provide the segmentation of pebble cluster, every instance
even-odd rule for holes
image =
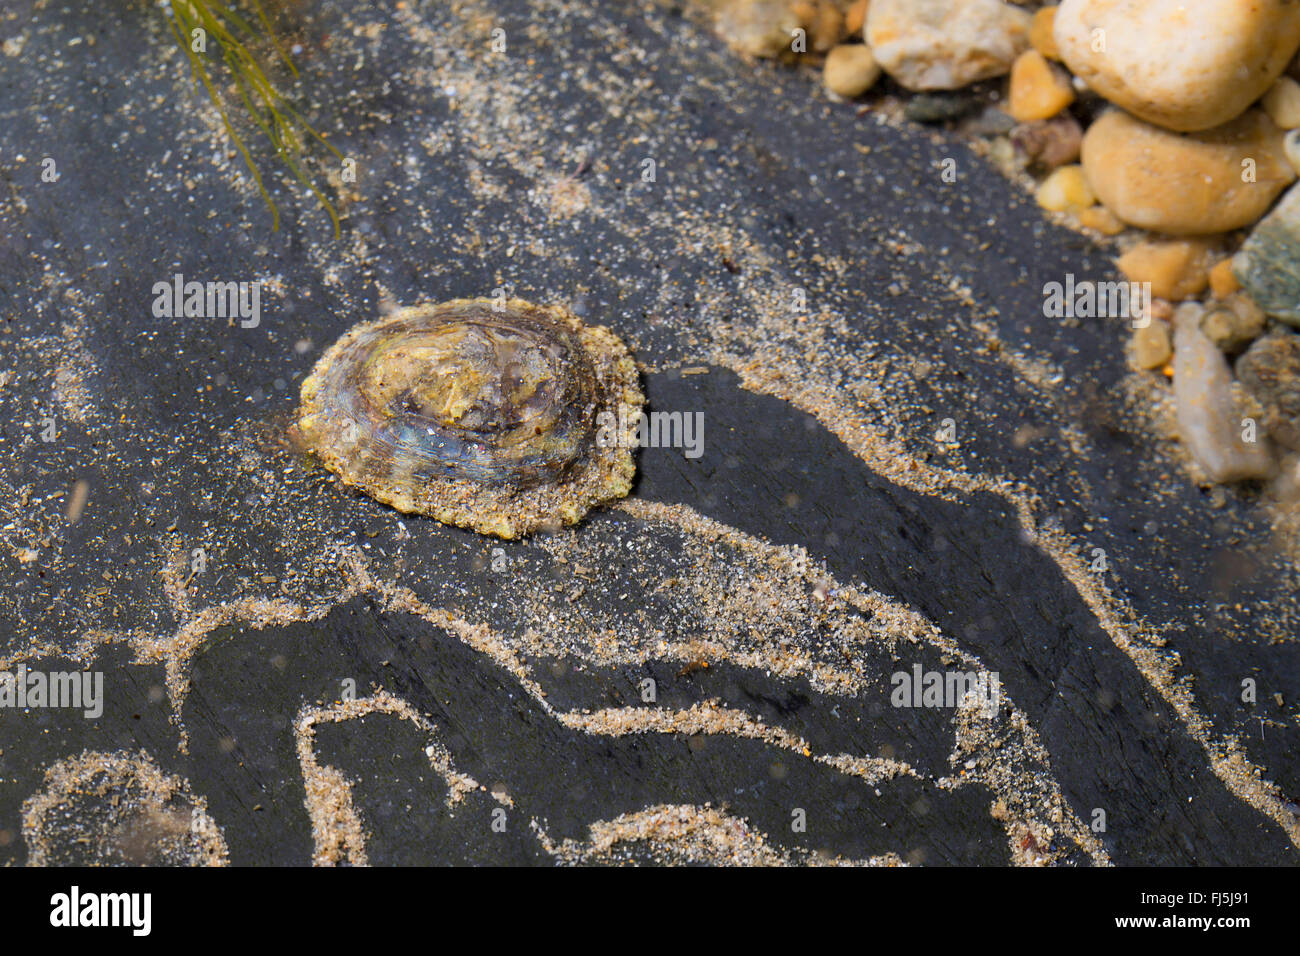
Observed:
[[[1064,0],[1058,5],[998,0],[712,0],[719,34],[741,54],[821,67],[825,89],[836,99],[902,94],[908,120],[952,123],[984,143],[984,151],[1014,176],[1031,176],[1038,205],[1070,224],[1115,241],[1118,269],[1129,282],[1150,283],[1150,323],[1133,330],[1130,355],[1136,369],[1173,379],[1179,436],[1206,477],[1215,483],[1264,478],[1296,471],[1300,445],[1300,95],[1300,4],[1271,0]]]

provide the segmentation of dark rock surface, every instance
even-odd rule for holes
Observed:
[[[891,852],[922,863],[1007,863],[1011,855],[983,784],[938,793],[929,781],[951,771],[952,715],[889,709],[886,659],[869,694],[825,695],[804,680],[726,661],[684,676],[680,661],[529,662],[550,703],[566,711],[637,705],[637,682],[653,675],[667,707],[718,699],[834,753],[896,752],[931,775],[875,787],[762,742],[729,734],[596,736],[555,720],[505,667],[429,621],[336,585],[341,553],[366,555],[370,574],[509,636],[522,633],[527,611],[505,593],[573,586],[578,578],[538,542],[502,543],[398,514],[342,488],[282,443],[302,377],[329,342],[385,305],[493,293],[566,302],[617,332],[645,364],[650,406],[705,413],[706,454],[644,450],[634,499],[680,505],[774,545],[799,545],[838,582],[873,588],[913,608],[995,672],[1038,736],[1067,806],[1085,822],[1105,808],[1104,850],[1115,864],[1294,864],[1297,831],[1278,798],[1300,793],[1296,580],[1256,488],[1217,497],[1198,487],[1127,395],[1120,322],[1044,320],[1041,287],[1068,274],[1113,278],[1108,251],[1044,222],[1032,203],[943,131],[890,125],[817,97],[815,76],[739,61],[680,9],[626,2],[412,3],[401,14],[346,0],[306,4],[295,24],[310,113],[363,172],[342,200],[344,239],[333,241],[320,210],[282,185],[271,156],[261,158],[285,221],[278,234],[151,7],[75,0],[51,6],[18,0],[0,20],[0,40],[22,42],[0,65],[0,658],[34,668],[103,670],[106,708],[96,721],[69,711],[0,709],[0,862],[26,862],[23,802],[42,790],[45,769],[81,751],[146,753],[203,798],[236,863],[308,864],[315,846],[293,721],[353,679],[358,697],[386,689],[429,719],[460,770],[514,801],[504,833],[487,824],[499,802],[478,789],[448,814],[445,785],[421,755],[429,736],[410,722],[378,713],[317,728],[315,758],[348,778],[371,863],[552,862],[528,824],[543,822],[550,840],[584,840],[591,824],[660,803],[723,806],[779,846],[856,857]],[[1038,494],[1037,522],[1107,556],[1106,587],[1165,638],[1163,648],[1141,640],[1136,625],[1102,622],[1057,561],[1028,540],[1009,500],[985,491],[925,495],[872,468],[808,408],[744,388],[735,368],[787,359],[846,412],[881,420],[914,462],[944,464],[932,436],[944,416],[958,421],[962,473],[1010,476]],[[179,271],[189,279],[264,282],[260,323],[154,318],[152,286]],[[639,547],[619,589],[590,589],[572,602],[581,613],[631,622],[675,568],[668,544]],[[816,323],[766,327],[756,291],[794,288],[807,288]],[[642,518],[607,510],[570,535],[655,541]],[[1206,750],[1232,738],[1273,789],[1255,801],[1240,765],[1215,772]],[[1188,683],[1190,711],[1138,661],[1148,652]],[[503,586],[483,569],[498,547],[522,579]],[[863,375],[905,381],[872,400]],[[486,53],[495,26],[511,39],[506,56]],[[808,832],[790,832],[791,807],[808,810]],[[962,171],[956,188],[937,174],[947,157]],[[1060,862],[1087,864],[1080,850],[1057,846]],[[41,182],[43,158],[56,159],[58,182]],[[814,649],[832,637],[809,630],[800,640]],[[655,159],[656,183],[641,180],[644,158]],[[676,626],[647,612],[644,628]]]

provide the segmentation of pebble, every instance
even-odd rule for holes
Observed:
[[[856,0],[846,9],[844,17],[844,27],[846,35],[850,38],[861,38],[869,5],[869,0]]]
[[[1209,282],[1212,293],[1216,298],[1224,298],[1239,290],[1241,287],[1232,271],[1232,257],[1221,260],[1212,267],[1209,272]]]
[[[1291,130],[1286,135],[1284,142],[1284,150],[1288,160],[1296,173],[1300,175],[1300,130]]]
[[[1146,326],[1135,329],[1132,337],[1134,363],[1138,369],[1151,370],[1163,368],[1169,361],[1174,352],[1168,323],[1152,320]]]
[[[808,33],[809,46],[812,51],[818,53],[827,53],[844,37],[844,17],[838,6],[831,0],[796,0],[793,7],[794,13]]]
[[[1230,355],[1238,354],[1263,333],[1266,326],[1266,316],[1248,297],[1237,294],[1217,303],[1207,306],[1202,316],[1200,324],[1201,330],[1223,352]]]
[[[1058,67],[1054,66],[1038,50],[1027,50],[1018,57],[1012,67],[1008,105],[1008,112],[1019,122],[1028,122],[1052,118],[1068,107],[1075,100],[1075,94],[1069,77]]]
[[[1237,117],[1270,88],[1300,47],[1300,4],[1272,0],[1063,0],[1055,16],[1054,36],[1065,64],[1089,87],[1136,116],[1169,129],[1187,131],[1211,129]]]
[[[1011,132],[1017,125],[1014,119],[994,104],[989,104],[982,109],[979,115],[969,122],[964,128],[969,135],[984,137],[1002,136]]]
[[[1300,83],[1288,76],[1283,76],[1276,81],[1262,99],[1261,105],[1276,125],[1281,129],[1290,130],[1300,127]]]
[[[1211,245],[1207,240],[1193,239],[1157,240],[1141,241],[1122,255],[1116,263],[1121,271],[1130,282],[1150,282],[1152,297],[1179,301],[1196,295],[1205,289],[1209,282],[1209,264]]]
[[[1251,298],[1268,314],[1296,327],[1300,327],[1300,262],[1300,187],[1292,187],[1272,212],[1256,226],[1233,260],[1233,272]]]
[[[978,99],[965,93],[956,93],[922,93],[909,97],[904,107],[904,117],[914,122],[931,124],[957,120],[972,112],[978,104]]]
[[[1174,393],[1178,426],[1182,440],[1192,456],[1213,482],[1222,483],[1269,476],[1273,471],[1273,459],[1261,434],[1259,442],[1247,443],[1242,440],[1242,418],[1232,388],[1232,372],[1223,354],[1200,329],[1202,307],[1195,303],[1184,303],[1174,314]]]
[[[846,99],[853,99],[863,94],[877,82],[882,73],[869,47],[861,44],[835,46],[826,57],[822,81],[828,90]]]
[[[885,72],[902,86],[913,91],[960,88],[982,79],[1006,75],[1017,56],[1027,48],[1031,14],[998,0],[870,0],[864,35]]]
[[[731,48],[745,55],[762,58],[776,58],[791,53],[793,31],[805,27],[787,0],[725,0],[716,12],[715,29]]]
[[[1050,211],[1061,212],[1071,211],[1076,212],[1091,206],[1096,202],[1096,198],[1085,177],[1081,166],[1075,164],[1061,167],[1053,172],[1039,185],[1035,197],[1041,207]]]
[[[1208,131],[1191,134],[1172,133],[1117,110],[1109,110],[1090,126],[1083,140],[1081,159],[1089,181],[1101,202],[1128,224],[1172,235],[1202,235],[1229,231],[1252,224],[1264,214],[1280,192],[1297,177],[1285,155],[1282,134],[1264,112],[1252,109],[1232,122]],[[1246,181],[1246,169],[1253,169],[1254,182]]]
[[[1237,360],[1236,371],[1241,384],[1266,408],[1262,424],[1271,437],[1292,450],[1300,451],[1300,336],[1282,329],[1259,339]]]
[[[1054,26],[1057,6],[1045,6],[1036,11],[1033,15],[1029,31],[1029,41],[1032,47],[1044,56],[1053,60],[1061,60],[1060,51],[1054,36]]]
[[[1078,211],[1076,217],[1079,223],[1083,226],[1097,231],[1108,236],[1118,235],[1126,228],[1123,222],[1104,206],[1099,204]]]
[[[1076,162],[1079,158],[1083,135],[1083,129],[1077,120],[1067,112],[1048,120],[1018,125],[1011,131],[1010,139],[1027,170],[1036,175],[1040,175],[1067,164]]]

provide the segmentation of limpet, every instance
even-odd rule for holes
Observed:
[[[634,475],[635,422],[645,401],[634,362],[622,342],[604,327],[587,327],[565,308],[538,306],[522,300],[464,299],[406,308],[351,329],[327,350],[303,385],[295,433],[310,451],[345,483],[404,513],[427,515],[442,522],[505,538],[576,522],[595,504],[627,495]],[[609,428],[597,424],[610,422],[629,423],[611,442]]]

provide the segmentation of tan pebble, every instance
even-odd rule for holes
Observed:
[[[1241,286],[1232,271],[1232,258],[1229,257],[1221,260],[1212,267],[1209,273],[1209,280],[1211,291],[1216,298],[1223,298],[1239,290]]]
[[[852,99],[861,95],[873,86],[882,74],[869,47],[861,44],[837,46],[828,54],[824,68],[823,81],[828,90],[847,99]]]
[[[1267,322],[1265,314],[1249,297],[1235,294],[1205,310],[1200,319],[1200,329],[1221,350],[1229,354],[1239,353],[1264,332]]]
[[[844,28],[847,36],[852,38],[861,36],[868,11],[869,0],[856,0],[848,8],[845,13]]]
[[[1074,101],[1075,95],[1070,80],[1059,67],[1054,67],[1038,50],[1028,50],[1021,54],[1013,65],[1011,73],[1008,113],[1020,123],[1048,119],[1058,114]]]
[[[1057,6],[1046,6],[1035,12],[1032,19],[1029,32],[1029,40],[1033,48],[1046,57],[1053,60],[1060,60],[1060,52],[1053,33]]]
[[[1100,201],[1126,222],[1155,232],[1177,235],[1204,235],[1231,231],[1254,223],[1266,212],[1281,191],[1297,177],[1285,154],[1283,134],[1262,110],[1253,109],[1227,124],[1200,133],[1178,134],[1147,123],[1119,110],[1110,110],[1095,121],[1085,135],[1080,156],[1089,182]]]
[[[1153,370],[1163,368],[1173,356],[1172,339],[1169,326],[1164,322],[1152,321],[1145,326],[1135,329],[1132,340],[1134,365],[1141,370]]]
[[[723,0],[715,15],[715,28],[732,49],[747,56],[767,58],[786,58],[791,56],[792,31],[806,27],[787,0]]]
[[[1262,99],[1261,104],[1272,120],[1279,128],[1288,130],[1300,127],[1300,83],[1288,76],[1283,76],[1277,80]]]
[[[885,72],[901,85],[912,91],[961,88],[977,81],[1006,74],[1019,53],[1028,48],[1029,13],[1001,0],[871,0],[863,35]]]
[[[1116,235],[1124,231],[1125,227],[1124,223],[1103,205],[1095,205],[1079,211],[1077,215],[1078,220],[1084,227],[1096,230],[1104,235],[1111,236]]]
[[[1079,211],[1093,205],[1097,200],[1083,173],[1083,169],[1078,163],[1058,168],[1045,179],[1037,188],[1035,199],[1042,208],[1055,212]]]
[[[819,53],[826,53],[838,43],[843,34],[843,15],[835,4],[828,0],[802,0],[794,5],[794,12],[808,32],[811,51]]]
[[[1300,4],[1278,0],[1061,0],[1052,30],[1065,65],[1095,92],[1140,118],[1172,130],[1207,130],[1236,118],[1270,88],[1300,46]]]
[[[1150,282],[1152,296],[1165,299],[1178,300],[1186,299],[1204,290],[1209,283],[1208,262],[1211,246],[1207,240],[1153,240],[1139,243],[1121,256],[1116,265],[1131,282]]]

